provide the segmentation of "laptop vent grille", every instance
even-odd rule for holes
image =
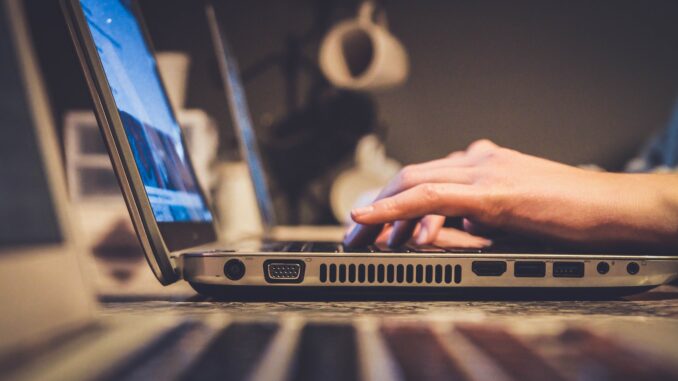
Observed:
[[[400,284],[404,283],[409,284],[457,284],[461,283],[462,270],[460,265],[432,265],[374,264],[364,265],[366,264],[320,264],[320,270],[319,279],[321,283],[378,284]]]

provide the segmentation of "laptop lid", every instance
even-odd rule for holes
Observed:
[[[276,224],[275,212],[255,133],[246,98],[236,61],[225,38],[212,4],[207,4],[206,9],[207,18],[224,88],[226,93],[232,118],[242,157],[247,163],[258,205],[260,215],[265,233],[269,232]]]
[[[155,57],[136,2],[132,0],[62,0],[64,11],[95,105],[98,121],[135,228],[152,270],[161,283],[168,284],[179,279],[171,253],[215,241],[216,235],[212,214],[195,175],[180,127],[160,78]]]
[[[93,295],[83,279],[73,241],[73,232],[69,224],[64,174],[48,103],[36,62],[21,0],[1,0],[0,5],[0,95],[0,217],[0,331],[0,357],[11,351],[15,351],[85,323],[93,316]]]

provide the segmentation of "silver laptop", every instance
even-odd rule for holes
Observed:
[[[118,0],[63,0],[64,12],[93,98],[100,127],[133,222],[151,268],[162,285],[185,279],[200,293],[230,298],[246,295],[281,297],[345,295],[349,297],[384,295],[395,297],[422,293],[447,297],[457,295],[530,295],[545,297],[567,294],[585,297],[634,292],[674,280],[678,271],[678,256],[647,252],[579,252],[572,250],[556,252],[517,247],[496,247],[481,251],[428,246],[385,249],[374,246],[349,249],[338,243],[297,241],[293,242],[252,241],[229,245],[220,241],[216,232],[213,215],[199,186],[178,124],[159,76],[153,51],[135,2]],[[229,54],[213,14],[210,21],[218,49],[226,89],[255,182],[261,204],[269,210],[263,175],[257,154],[249,114],[233,57]]]
[[[525,380],[524,369],[529,369],[532,379],[562,379],[569,375],[607,374],[634,379],[675,379],[675,339],[675,324],[660,323],[640,328],[635,321],[608,327],[610,333],[626,332],[629,342],[653,343],[653,357],[647,357],[634,346],[610,345],[609,337],[585,329],[568,330],[561,336],[551,323],[527,336],[499,326],[442,321],[439,316],[419,317],[420,326],[404,320],[382,322],[363,313],[375,304],[358,302],[354,310],[362,312],[356,320],[328,314],[325,309],[314,316],[303,306],[295,311],[271,313],[268,305],[241,310],[242,304],[220,305],[207,312],[203,306],[168,308],[167,304],[127,303],[107,308],[106,316],[100,316],[79,266],[75,231],[70,227],[61,161],[46,100],[31,51],[19,0],[0,0],[0,130],[5,138],[0,141],[0,222],[0,306],[0,379],[4,381],[61,380],[241,380],[264,381],[308,380],[376,381],[431,378],[430,368],[439,379],[480,379]],[[607,350],[598,350],[595,357],[583,349],[603,342]],[[618,358],[630,359],[636,366],[631,368],[618,366]],[[184,318],[193,309],[195,319]],[[563,352],[554,351],[554,344],[563,348]],[[173,316],[172,309],[183,317]],[[659,342],[647,338],[663,338]]]
[[[21,2],[17,0],[1,0],[0,5],[0,123],[0,164],[0,266],[0,380],[68,380],[91,379],[113,374],[116,367],[139,354],[142,349],[182,323],[172,316],[144,319],[100,319],[97,315],[96,301],[82,270],[75,240],[76,235],[70,223],[61,158],[48,104],[32,49]]]
[[[212,5],[208,4],[206,8],[206,14],[211,37],[223,84],[225,90],[241,156],[247,164],[252,185],[256,198],[258,212],[263,230],[262,234],[259,238],[269,240],[295,240],[336,241],[342,238],[346,227],[339,225],[300,225],[292,226],[279,224],[275,209],[273,205],[272,194],[267,178],[264,164],[250,114],[244,88],[241,82],[238,68],[230,49],[222,34],[220,26]]]

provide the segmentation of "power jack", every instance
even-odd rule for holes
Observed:
[[[235,281],[240,280],[244,276],[246,271],[245,264],[241,261],[237,259],[229,259],[224,266],[224,275],[229,279]]]
[[[638,273],[640,269],[640,267],[638,263],[636,262],[630,262],[627,266],[627,272],[632,275],[634,275]]]

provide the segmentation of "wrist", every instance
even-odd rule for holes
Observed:
[[[672,174],[656,174],[647,176],[652,176],[656,179],[655,190],[659,213],[658,217],[661,223],[661,232],[664,237],[663,241],[668,245],[674,247],[678,247],[678,175]]]

